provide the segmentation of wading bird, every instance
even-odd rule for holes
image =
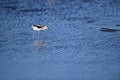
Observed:
[[[49,28],[46,26],[36,25],[32,25],[32,27],[34,31],[38,31],[38,38],[39,36],[39,32],[43,30],[47,30]],[[34,33],[33,34],[34,36]]]

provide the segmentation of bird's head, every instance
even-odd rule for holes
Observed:
[[[44,26],[42,30],[47,30],[49,28],[46,26]]]

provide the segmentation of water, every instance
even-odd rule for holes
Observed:
[[[65,79],[72,80],[119,80],[120,68],[120,53],[119,55],[120,49],[120,31],[112,32],[103,32],[99,30],[102,28],[109,28],[113,29],[120,30],[120,26],[115,26],[120,24],[120,1],[118,0],[114,1],[110,0],[100,0],[102,1],[94,0],[91,1],[83,0],[35,0],[26,1],[22,0],[6,0],[4,1],[0,0],[0,29],[0,80],[67,80]],[[39,32],[41,33],[37,37],[37,32],[34,32],[30,26],[34,24],[40,24],[48,26],[49,28],[48,30]]]

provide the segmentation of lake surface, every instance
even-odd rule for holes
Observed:
[[[0,80],[120,80],[120,50],[120,0],[91,0],[92,1],[84,0],[28,0],[0,0]],[[41,31],[38,36],[38,33],[32,30],[32,24],[40,24],[48,26],[49,30]],[[118,30],[113,32],[111,31],[104,31],[106,32],[101,31],[101,28],[108,28]]]

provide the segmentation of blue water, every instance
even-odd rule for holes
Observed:
[[[92,1],[84,0],[28,0],[30,1],[24,0],[0,0],[0,80],[120,80],[120,50],[120,26],[115,26],[120,24],[120,1],[118,0],[115,1],[111,0],[90,0]],[[30,26],[34,24],[40,24],[48,26],[49,30],[41,31],[39,35],[35,31],[34,32]],[[102,28],[109,28],[119,30],[115,32],[103,32],[99,30]]]

